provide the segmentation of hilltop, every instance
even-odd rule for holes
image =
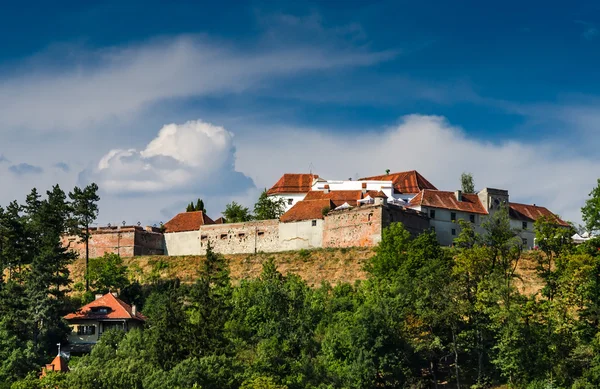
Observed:
[[[237,286],[241,280],[257,278],[260,274],[263,262],[272,257],[281,274],[295,273],[305,280],[310,287],[317,287],[323,282],[328,282],[334,285],[344,282],[351,283],[366,279],[367,275],[363,268],[365,264],[375,253],[374,248],[370,247],[354,247],[352,248],[336,248],[290,251],[274,253],[242,254],[228,254],[224,255],[229,264],[233,283]],[[129,278],[144,282],[148,280],[153,276],[159,276],[163,278],[178,278],[187,283],[194,281],[201,261],[205,260],[205,256],[192,255],[190,256],[146,256],[124,257],[123,262],[129,269]],[[522,257],[517,268],[518,277],[516,284],[523,293],[532,294],[538,291],[542,284],[535,272],[535,264],[532,258],[531,252],[525,252]],[[72,279],[74,283],[83,282],[84,268],[84,258],[79,258],[71,266]]]

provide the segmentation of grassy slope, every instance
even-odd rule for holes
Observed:
[[[366,277],[363,267],[366,262],[374,253],[373,248],[351,248],[347,249],[324,249],[293,251],[274,253],[260,253],[256,255],[245,254],[225,255],[229,262],[232,279],[236,285],[242,279],[255,278],[260,274],[263,262],[269,258],[273,258],[279,270],[284,274],[292,272],[298,274],[311,286],[319,286],[323,280],[334,284],[345,282],[353,283]],[[151,273],[158,263],[163,265],[159,272],[161,277],[179,277],[185,282],[191,282],[195,279],[200,262],[205,257],[201,256],[178,256],[174,257],[160,256],[124,257],[124,263],[130,268],[130,276],[143,282]],[[541,288],[541,283],[534,273],[535,265],[529,254],[525,253],[519,263],[517,273],[520,278],[516,282],[518,287],[524,292],[531,294],[536,292]],[[80,258],[71,266],[71,270],[74,282],[82,281],[84,269],[84,259]]]

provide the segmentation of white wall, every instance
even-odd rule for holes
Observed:
[[[286,212],[290,209],[297,203],[302,200],[306,197],[306,193],[290,193],[288,194],[282,193],[274,195],[270,195],[269,197],[274,199],[283,198],[285,202],[285,212]],[[291,199],[291,204],[290,202]]]
[[[200,255],[202,251],[200,245],[200,231],[187,231],[185,232],[178,232],[166,233],[164,234],[165,248],[165,255],[173,256],[186,255]]]
[[[443,209],[417,206],[412,208],[424,212],[429,216],[430,214],[430,210],[435,210],[435,218],[430,220],[430,224],[435,230],[439,243],[444,246],[450,246],[453,244],[454,240],[460,233],[460,225],[458,224],[458,220],[464,220],[470,222],[470,215],[474,215],[475,219],[474,227],[476,232],[481,233],[482,231],[480,226],[485,218],[485,215],[476,214],[454,210]],[[451,213],[456,213],[456,222],[451,220]],[[454,229],[455,235],[451,234]]]
[[[312,226],[312,220],[284,223],[279,223],[279,236],[281,251],[305,249],[318,248],[322,247],[323,229],[323,219],[316,219],[316,226]]]
[[[528,250],[533,249],[535,241],[534,222],[529,221],[525,222],[524,221],[511,219],[510,224],[511,228],[519,231],[519,235],[522,240],[523,244],[523,248]],[[525,230],[523,223],[527,223]]]
[[[392,197],[393,193],[393,186],[391,181],[363,181],[341,180],[329,180],[325,181],[319,181],[313,185],[312,190],[316,190],[323,191],[325,185],[329,185],[329,189],[333,191],[346,190],[362,190],[362,184],[364,183],[368,184],[366,190],[383,191],[388,197]]]

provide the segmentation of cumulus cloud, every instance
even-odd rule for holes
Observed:
[[[133,195],[152,194],[164,192],[201,192],[205,194],[224,193],[233,194],[244,191],[254,186],[252,180],[235,170],[235,149],[233,145],[233,134],[222,127],[217,126],[197,120],[179,124],[169,124],[162,127],[157,135],[143,150],[129,149],[113,149],[102,157],[95,168],[91,171],[84,172],[83,179],[97,182],[101,189],[111,194],[124,194]]]
[[[43,173],[43,169],[41,167],[32,165],[27,163],[19,163],[21,164],[12,165],[8,168],[10,172],[16,175],[36,174],[40,174]]]
[[[272,128],[246,139],[239,139],[236,165],[238,170],[253,178],[258,187],[270,187],[284,172],[307,172],[312,165],[314,172],[326,178],[341,179],[383,174],[387,168],[393,171],[418,170],[442,191],[459,189],[461,171],[473,172],[477,188],[490,187],[508,189],[512,201],[533,203],[546,206],[569,220],[580,222],[580,209],[591,188],[595,185],[600,165],[600,160],[580,157],[565,156],[559,144],[541,142],[537,139],[531,143],[508,141],[497,143],[485,142],[469,138],[461,128],[451,125],[445,118],[436,116],[409,115],[402,118],[401,122],[382,131],[366,131],[362,134],[349,136],[327,133],[307,128]]]

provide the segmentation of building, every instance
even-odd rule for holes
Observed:
[[[227,224],[223,217],[215,221],[201,211],[180,213],[159,229],[151,227],[111,227],[91,229],[90,256],[99,256],[106,252],[115,252],[125,256],[150,254],[181,255],[204,255],[209,242],[215,251],[226,254],[268,252],[329,247],[374,246],[380,241],[383,228],[394,222],[401,222],[414,235],[431,228],[436,231],[439,243],[450,247],[460,232],[460,219],[472,223],[477,232],[483,232],[484,220],[502,206],[508,206],[511,227],[517,230],[525,250],[535,247],[534,222],[542,217],[548,218],[558,225],[568,227],[566,223],[546,208],[540,206],[510,202],[508,190],[485,188],[477,193],[439,190],[419,172],[413,170],[351,180],[329,180],[314,174],[284,174],[266,193],[271,198],[285,200],[285,212],[279,219]],[[84,246],[75,237],[65,237],[64,242],[82,253]]]
[[[129,331],[130,329],[142,327],[146,319],[140,312],[138,312],[135,305],[129,305],[118,298],[112,293],[108,293],[104,295],[96,295],[96,299],[90,303],[82,307],[75,312],[69,314],[64,317],[69,324],[72,331],[68,337],[69,345],[68,350],[74,353],[83,352],[88,352],[94,344],[96,344],[103,333],[112,329],[119,329],[125,331]]]
[[[128,226],[109,226],[103,227],[93,227],[89,229],[90,233],[89,245],[89,255],[91,258],[100,257],[107,253],[112,253],[127,257],[143,255],[164,255],[163,235],[160,228],[154,227]],[[78,253],[80,257],[85,257],[85,243],[77,236],[69,235],[62,238],[63,245]]]
[[[66,373],[70,371],[68,366],[68,362],[66,358],[61,355],[59,350],[58,355],[48,364],[43,367],[41,372],[40,377],[41,378],[45,377],[49,372],[59,372]]]
[[[557,224],[568,228],[568,224],[544,207],[510,202],[508,191],[499,189],[485,188],[474,195],[463,193],[459,190],[453,192],[425,189],[410,200],[409,206],[413,209],[426,213],[429,217],[431,228],[435,230],[439,242],[443,245],[452,245],[454,240],[460,232],[459,219],[472,223],[476,232],[483,233],[482,224],[488,216],[492,214],[503,206],[508,206],[509,216],[511,228],[518,231],[524,249],[532,249],[535,245],[534,222],[543,217],[553,221]]]

